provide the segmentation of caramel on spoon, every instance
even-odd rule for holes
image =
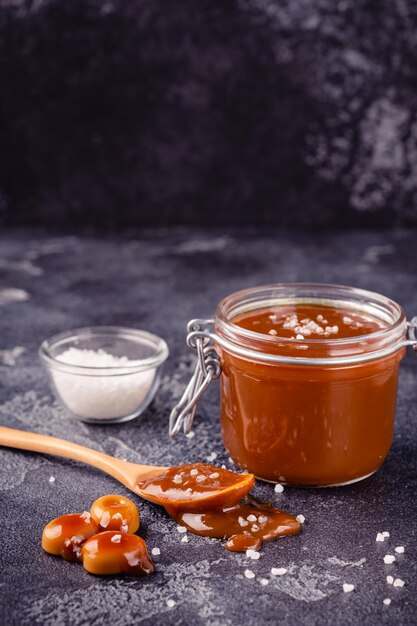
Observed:
[[[194,464],[198,471],[198,476],[204,475],[207,477],[202,481],[193,480],[191,473],[192,465],[184,465],[172,468],[137,464],[124,461],[98,451],[58,438],[0,426],[0,445],[64,457],[88,464],[106,472],[140,497],[163,506],[171,506],[183,510],[203,510],[220,506],[230,506],[235,504],[252,489],[256,478],[251,474],[240,474],[204,464]],[[183,473],[190,474],[186,482],[182,477]]]

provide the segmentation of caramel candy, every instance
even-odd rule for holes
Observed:
[[[148,554],[145,542],[139,536],[116,531],[105,531],[90,537],[84,544],[82,548],[82,559],[84,567],[90,574],[103,575],[126,574],[132,576],[137,576],[146,575],[152,573],[155,568],[151,559]]]
[[[135,533],[139,529],[140,519],[139,512],[133,501],[124,496],[110,494],[99,498],[93,502],[90,510],[92,518],[96,521],[99,526],[99,531],[106,531],[115,530],[123,532]]]
[[[45,551],[51,554],[60,556],[64,559],[70,561],[81,561],[81,548],[83,543],[89,538],[98,532],[98,525],[89,512],[85,511],[84,513],[65,514],[53,520],[46,525],[43,531],[42,538],[42,546]]]

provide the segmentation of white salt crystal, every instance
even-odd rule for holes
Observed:
[[[385,564],[392,564],[395,560],[395,556],[393,555],[388,554],[384,556],[384,560],[383,558]]]
[[[238,522],[240,526],[244,527],[248,526],[249,522],[245,519],[243,517],[239,516],[238,518]]]
[[[272,329],[268,331],[268,334],[275,336],[277,335],[277,331],[274,329]]]
[[[50,476],[49,481],[49,483],[54,483],[56,479],[55,478],[54,476]]]
[[[152,555],[157,556],[161,554],[159,553],[161,553],[159,548],[157,547],[153,547],[151,551]]]
[[[206,456],[207,461],[214,461],[217,457],[217,453],[213,452],[211,452],[211,453],[207,458]]]
[[[390,533],[386,531],[383,531],[382,534],[385,537],[383,538],[387,538],[390,537]]]
[[[104,528],[106,528],[108,525],[110,521],[110,515],[109,511],[104,511],[100,519],[100,525]]]
[[[296,334],[296,340],[302,340],[304,339],[304,335],[301,334],[301,333],[297,333],[299,334]]]
[[[274,576],[281,576],[286,574],[287,573],[287,569],[285,568],[273,568],[275,567],[271,568],[271,574]]]
[[[189,536],[185,535],[181,538],[181,542],[183,543],[187,543],[189,540],[188,541],[188,537]]]
[[[269,580],[265,578],[261,578],[259,581],[262,586],[264,586],[268,585]]]
[[[405,549],[404,550],[404,546],[399,546],[395,548],[395,552],[400,554],[404,553]]]
[[[173,476],[173,482],[176,484],[180,484],[182,483],[182,479],[181,475],[177,474]]]
[[[394,580],[393,576],[389,575],[386,578],[387,583],[389,584],[393,584]]]
[[[383,604],[387,606],[391,604],[391,600],[392,599],[386,598],[383,600]]]
[[[405,584],[406,583],[402,580],[398,578],[394,580],[393,585],[395,587],[403,587]]]
[[[260,515],[258,518],[258,522],[261,524],[263,524],[267,522],[268,521],[268,517],[264,515]]]
[[[246,552],[246,556],[251,559],[254,560],[258,560],[260,557],[260,553],[257,551],[253,549],[247,549]]]
[[[204,482],[207,478],[206,476],[201,474],[196,477],[196,482],[199,483]]]
[[[166,602],[166,603],[169,608],[173,608],[176,604],[175,600],[171,599],[168,599]]]
[[[190,475],[192,476],[196,476],[198,475],[198,471],[197,469],[193,469],[190,471]]]
[[[115,535],[114,534],[111,538],[111,542],[116,543],[120,543],[121,541],[121,535],[119,534]]]
[[[219,477],[219,473],[215,472],[211,474],[210,473],[209,478],[213,479],[217,479]]]
[[[249,521],[247,522],[255,522],[257,521],[257,517],[255,515],[251,514],[249,515],[248,515],[246,519]]]
[[[185,533],[187,532],[187,528],[183,526],[179,525],[177,525],[177,529],[178,533]]]
[[[188,439],[192,439],[195,435],[195,432],[194,431],[190,431],[190,432],[186,434],[186,436]]]
[[[248,569],[247,568],[244,572],[244,576],[249,579],[253,579],[255,576],[254,572],[252,570]]]
[[[71,542],[76,543],[81,543],[81,542],[83,539],[83,537],[79,535],[75,535],[71,537]]]
[[[91,519],[91,516],[90,512],[86,511],[85,511],[79,516],[82,518],[88,523],[89,523]]]
[[[104,420],[127,416],[135,412],[146,397],[153,384],[156,372],[155,368],[143,371],[132,371],[132,366],[140,365],[141,361],[130,360],[125,356],[117,357],[103,350],[82,349],[71,347],[55,357],[58,361],[70,365],[95,368],[116,368],[122,375],[114,376],[103,373],[97,376],[86,376],[53,368],[51,372],[55,386],[61,398],[70,411],[84,418]]]
[[[354,586],[353,584],[345,583],[343,585],[343,591],[346,593],[348,593],[354,590]]]
[[[377,533],[376,540],[378,542],[384,542],[385,538],[383,534],[381,533]]]
[[[274,488],[274,491],[277,493],[282,493],[284,490],[284,486],[281,484],[276,484]]]
[[[259,527],[257,524],[253,524],[251,527],[251,531],[254,532],[258,532],[260,528]]]
[[[305,518],[304,515],[301,514],[296,516],[296,520],[301,524],[303,524],[305,522]]]

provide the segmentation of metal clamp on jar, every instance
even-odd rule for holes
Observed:
[[[306,486],[333,486],[352,483],[368,477],[378,469],[388,454],[392,442],[399,364],[408,345],[417,350],[417,317],[408,322],[402,307],[386,297],[372,292],[345,286],[295,283],[270,285],[241,291],[227,297],[218,304],[214,319],[192,320],[188,325],[187,344],[198,352],[196,369],[181,399],[170,415],[170,434],[175,435],[182,429],[187,433],[191,428],[197,404],[212,380],[221,377],[221,421],[224,444],[234,461],[262,479]],[[323,326],[307,316],[309,312],[316,314],[314,320],[337,315],[344,320],[356,320],[357,333],[346,325],[345,334],[336,326]],[[304,322],[304,335],[261,329],[261,320],[287,319],[282,328],[290,328]],[[308,317],[298,322],[297,311]]]

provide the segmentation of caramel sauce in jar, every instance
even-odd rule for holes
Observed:
[[[392,439],[399,363],[404,353],[403,342],[406,330],[404,313],[398,305],[378,294],[334,286],[316,286],[314,290],[302,285],[293,285],[291,289],[281,286],[251,290],[230,296],[220,304],[216,313],[216,332],[222,341],[217,347],[222,366],[221,385],[221,419],[223,439],[227,450],[236,463],[264,480],[307,486],[329,486],[354,482],[368,476],[378,469],[388,454]],[[307,294],[319,291],[321,287],[324,295],[318,298]]]

